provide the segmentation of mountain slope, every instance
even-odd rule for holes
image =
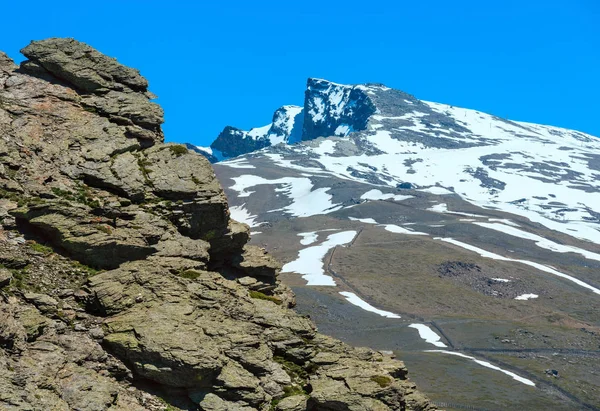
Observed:
[[[333,84],[329,88],[320,85],[333,94],[332,101],[340,101],[339,106],[322,103],[326,113],[308,107],[325,100],[319,96],[306,100],[303,140],[312,140],[318,136],[335,136],[335,130],[357,130],[344,139],[328,139],[310,144],[278,147],[253,155],[266,158],[283,167],[292,163],[295,170],[338,178],[343,180],[374,184],[394,188],[404,183],[419,187],[440,186],[475,205],[519,214],[549,227],[589,241],[600,242],[599,222],[600,186],[597,181],[600,176],[600,140],[580,132],[553,127],[506,120],[473,110],[458,108],[442,104],[420,101],[404,93],[381,86],[340,86]],[[345,110],[343,93],[335,88],[344,88],[346,95],[359,94],[375,108],[358,114],[358,120],[349,114],[350,120],[339,114]],[[360,112],[361,104],[349,100],[348,105]],[[307,95],[312,94],[314,80],[310,80]],[[315,123],[323,133],[306,132],[315,130]],[[362,118],[371,110],[367,122]]]
[[[411,359],[415,378],[435,401],[476,408],[597,409],[600,379],[583,377],[600,365],[597,348],[600,344],[600,140],[585,133],[549,126],[506,120],[479,111],[419,100],[405,93],[377,84],[347,86],[311,78],[306,89],[302,142],[270,146],[214,165],[228,197],[234,217],[252,226],[252,242],[264,246],[285,263],[282,278],[298,295],[298,310],[311,315],[321,329],[351,343],[365,343]],[[479,380],[481,388],[473,391],[448,376]],[[571,375],[558,379],[544,372],[558,367]],[[565,354],[563,359],[548,360],[539,357],[554,350]]]

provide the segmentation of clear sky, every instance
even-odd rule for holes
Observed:
[[[476,109],[507,118],[572,128],[600,136],[600,1],[594,0],[448,0],[412,1],[396,0],[212,1],[104,0],[96,2],[30,0],[2,3],[3,22],[0,48],[16,60],[22,60],[18,50],[33,40],[56,36],[78,38],[127,65],[140,69],[166,112],[166,140],[208,145],[226,124],[246,129],[268,124],[275,109],[284,104],[302,104],[306,78],[319,77],[342,83],[378,82],[408,92],[421,99]]]

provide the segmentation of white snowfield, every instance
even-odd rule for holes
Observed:
[[[369,125],[371,131],[353,134],[361,144],[379,150],[376,154],[336,155],[333,144],[328,143],[313,147],[301,144],[289,147],[295,152],[319,163],[323,168],[305,167],[295,164],[281,156],[270,154],[269,158],[278,165],[315,175],[326,175],[371,184],[369,179],[353,172],[373,173],[372,169],[360,164],[367,164],[387,180],[386,184],[392,187],[407,181],[427,192],[439,195],[455,194],[474,205],[484,208],[496,209],[525,217],[546,227],[588,241],[600,244],[600,226],[594,213],[600,212],[600,172],[590,165],[600,151],[600,139],[580,132],[553,127],[505,120],[481,112],[434,103],[424,102],[434,111],[451,119],[469,131],[456,131],[451,135],[444,126],[433,124],[426,126],[421,112],[404,115],[402,121],[413,125],[394,125],[393,133],[416,132],[433,137],[439,136],[473,146],[444,148],[428,146],[423,143],[393,138],[391,131],[374,125],[385,125],[383,117],[372,116]],[[484,176],[492,182],[486,183],[475,175]]]
[[[318,245],[313,246],[300,250],[297,259],[284,265],[281,272],[293,272],[301,275],[307,281],[307,285],[312,286],[336,286],[334,279],[330,276],[325,274],[323,259],[329,250],[339,245],[343,245],[351,242],[358,232],[352,230],[350,231],[345,231],[329,235],[325,241]]]
[[[458,352],[442,350],[428,350],[424,352],[439,353],[457,356],[471,360],[482,366],[501,372],[511,377],[515,380],[524,384],[534,387],[536,386],[534,382],[530,380],[520,376],[510,371],[505,370],[486,361],[480,360],[474,357],[463,354]]]
[[[291,201],[291,204],[279,209],[269,210],[269,212],[282,211],[296,217],[304,217],[330,213],[340,209],[341,205],[331,203],[332,195],[328,194],[329,188],[320,188],[312,190],[313,184],[309,178],[303,177],[287,177],[271,180],[253,175],[243,175],[233,178],[235,184],[229,188],[238,192],[238,197],[248,197],[255,192],[247,189],[261,185],[275,185],[279,187],[274,190],[283,194]]]
[[[436,333],[428,326],[424,324],[414,323],[416,324],[411,324],[407,327],[416,329],[418,332],[420,337],[428,343],[432,344],[438,347],[444,348],[448,346],[441,341],[441,337]]]
[[[340,294],[344,296],[350,303],[359,307],[365,310],[387,318],[394,318],[398,319],[402,317],[397,314],[391,312],[378,309],[369,304],[363,300],[355,294],[350,292],[340,292]]]

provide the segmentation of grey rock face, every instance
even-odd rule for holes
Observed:
[[[148,85],[147,80],[141,76],[137,70],[119,64],[116,60],[106,56],[89,46],[72,39],[58,38],[53,38],[41,41],[33,42],[22,50],[23,54],[31,60],[38,63],[52,74],[72,84],[82,91],[89,92],[94,92],[100,89],[110,89],[117,90],[127,88],[133,91],[146,92]]]
[[[128,127],[127,132],[134,137],[143,139],[162,141],[163,137],[159,127],[163,122],[163,112],[160,107],[150,101],[151,94],[147,92],[148,82],[137,70],[121,65],[115,60],[100,53],[89,46],[72,39],[54,38],[46,40],[33,42],[21,51],[30,60],[21,67],[24,72],[36,75],[40,72],[39,67],[71,85],[82,94],[82,103],[87,109],[96,111],[108,117],[111,121]]]

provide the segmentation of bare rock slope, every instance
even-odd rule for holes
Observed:
[[[280,265],[260,248],[248,245],[248,227],[231,219],[225,195],[207,159],[181,146],[163,143],[161,107],[152,102],[147,82],[139,73],[73,39],[51,39],[34,42],[21,51],[29,59],[18,66],[0,53],[0,244],[0,410],[132,410],[155,409],[252,410],[376,410],[433,409],[407,378],[403,363],[368,349],[356,349],[317,333],[312,322],[289,309],[294,303],[293,293],[277,280]]]

